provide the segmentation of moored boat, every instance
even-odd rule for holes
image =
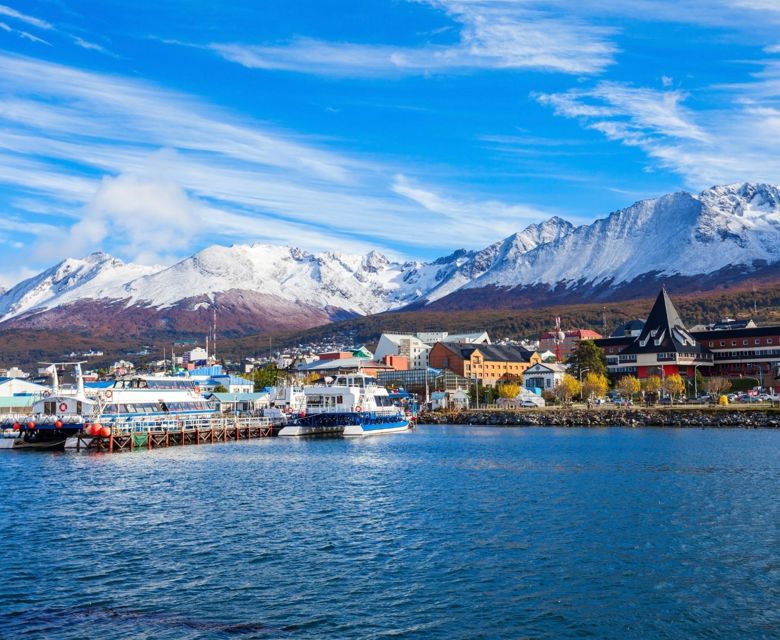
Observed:
[[[397,432],[408,430],[411,424],[411,416],[407,416],[392,400],[386,389],[377,384],[376,379],[362,373],[338,375],[335,379],[304,387],[306,401],[305,412],[291,419],[285,427],[279,432],[279,436],[312,436],[317,435],[358,436]]]

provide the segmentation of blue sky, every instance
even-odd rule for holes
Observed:
[[[24,0],[0,5],[0,239],[0,284],[9,285],[63,258],[102,249],[129,261],[166,264],[212,243],[261,242],[352,252],[378,248],[393,257],[434,258],[460,247],[480,248],[555,214],[581,224],[640,199],[680,189],[699,190],[715,184],[749,181],[780,182],[780,0],[433,0],[254,2]]]

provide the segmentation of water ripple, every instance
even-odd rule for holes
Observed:
[[[414,433],[373,439],[298,441],[273,439],[108,456],[4,454],[1,463],[0,536],[4,542],[1,560],[0,636],[12,638],[156,638],[564,638],[768,638],[780,635],[780,558],[778,554],[780,433],[769,431],[617,429],[505,429],[446,427],[422,427]]]

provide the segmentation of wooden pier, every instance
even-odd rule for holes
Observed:
[[[122,424],[109,427],[110,434],[97,436],[89,435],[83,432],[67,439],[65,450],[106,452],[114,453],[138,450],[146,450],[193,445],[203,445],[270,437],[278,435],[281,425],[273,423],[269,418],[245,417],[221,417],[191,422],[186,421],[157,425]]]

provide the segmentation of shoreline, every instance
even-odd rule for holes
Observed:
[[[724,427],[780,429],[780,408],[751,408],[739,409],[715,408],[708,409],[696,408],[666,408],[601,409],[569,409],[561,408],[514,410],[471,410],[425,414],[418,417],[418,424],[446,424],[480,426],[546,426],[569,427],[666,427],[715,428]]]

